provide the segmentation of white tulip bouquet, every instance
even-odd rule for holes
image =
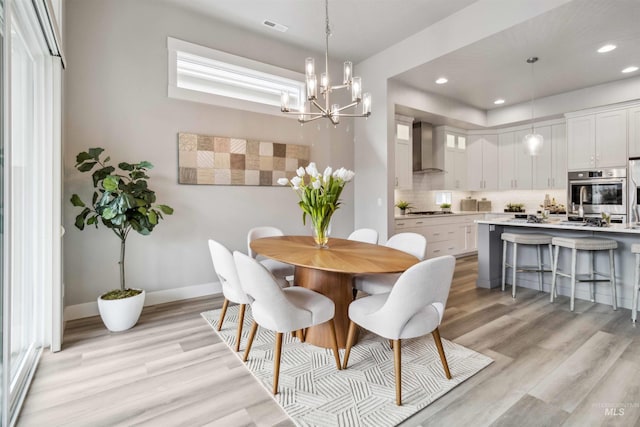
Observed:
[[[286,178],[280,178],[277,182],[281,185],[290,185],[297,193],[300,199],[299,205],[303,212],[302,221],[306,225],[306,215],[310,216],[313,227],[315,243],[320,247],[327,247],[330,220],[334,212],[339,208],[340,202],[339,198],[346,183],[352,180],[355,174],[353,171],[343,168],[333,171],[331,167],[327,167],[322,174],[318,170],[315,163],[311,162],[306,168],[300,167],[296,170],[297,175],[290,180]]]

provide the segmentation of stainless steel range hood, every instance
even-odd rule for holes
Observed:
[[[424,122],[414,122],[413,127],[413,173],[435,173],[444,171],[444,159],[437,152],[434,142],[434,134],[432,125]]]

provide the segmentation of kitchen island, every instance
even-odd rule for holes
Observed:
[[[544,233],[556,237],[591,237],[612,239],[618,241],[618,247],[615,253],[615,262],[618,302],[619,307],[630,308],[632,306],[635,257],[630,251],[631,243],[640,243],[640,228],[632,227],[627,224],[612,224],[606,227],[587,226],[583,223],[554,219],[541,223],[530,223],[524,219],[501,218],[488,220],[477,220],[478,228],[477,244],[478,248],[478,272],[477,287],[492,288],[501,287],[502,261],[502,243],[501,236],[502,232],[519,233]],[[518,264],[523,265],[536,265],[536,247],[522,247],[518,248]],[[518,273],[518,286],[538,289],[537,273]],[[607,283],[596,284],[596,302],[611,305],[610,289]],[[570,255],[568,250],[560,250],[559,268],[566,273],[570,268]],[[588,283],[577,283],[576,288],[576,299],[590,300]],[[596,271],[608,272],[608,257],[597,253],[596,260]],[[558,276],[558,295],[570,295],[569,280]],[[589,265],[588,253],[579,253],[577,264],[579,271],[586,271]],[[551,285],[551,272],[544,275],[544,291],[549,293]],[[543,249],[543,264],[551,265],[547,251]],[[508,276],[507,285],[511,284]],[[506,256],[511,257],[510,252]]]

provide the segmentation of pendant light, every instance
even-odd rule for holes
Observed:
[[[523,139],[523,147],[526,153],[531,156],[536,156],[540,154],[542,150],[544,142],[543,136],[535,132],[534,117],[534,89],[535,85],[534,76],[534,63],[538,61],[539,57],[531,57],[526,60],[527,63],[531,64],[531,132],[526,135]]]

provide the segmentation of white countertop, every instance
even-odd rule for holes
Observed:
[[[490,214],[494,213],[490,212],[466,211],[457,211],[459,212],[454,212],[447,214],[440,214],[420,215],[414,214],[396,215],[393,219],[400,220],[415,218],[444,218],[458,216],[479,215]]]
[[[640,234],[640,225],[632,226],[629,224],[612,224],[607,227],[601,227],[587,226],[580,222],[567,221],[560,218],[552,218],[543,223],[528,223],[526,219],[502,218],[496,218],[485,220],[476,220],[475,222],[479,224],[489,224],[505,226],[510,226],[534,228],[557,229],[596,232],[612,232],[630,234]]]

